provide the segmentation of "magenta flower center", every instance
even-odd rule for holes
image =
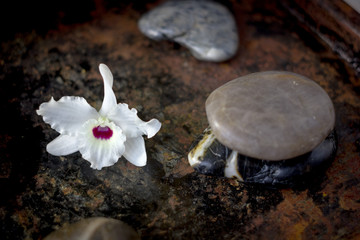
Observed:
[[[113,134],[113,132],[109,127],[105,126],[106,127],[98,126],[96,127],[94,127],[92,131],[95,138],[100,139],[102,139],[107,140],[111,138]]]

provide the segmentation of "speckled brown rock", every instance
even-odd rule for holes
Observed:
[[[82,220],[73,224],[67,225],[56,231],[47,236],[44,240],[105,240],[109,239],[118,240],[139,240],[140,238],[136,232],[129,226],[121,221],[109,218],[99,217],[95,217]]]
[[[137,23],[142,14],[165,1],[99,1],[111,8],[110,12],[98,15],[97,19],[85,22],[75,22],[82,13],[95,14],[88,10],[94,3],[58,1],[45,11],[56,23],[75,15],[71,25],[62,25],[60,29],[40,37],[34,33],[19,35],[8,43],[2,42],[0,65],[0,107],[4,114],[0,137],[1,192],[0,207],[0,239],[42,239],[60,226],[93,216],[101,216],[120,220],[132,226],[143,239],[241,239],[245,237],[251,239],[359,239],[360,200],[360,106],[359,77],[353,69],[322,42],[325,32],[335,42],[334,46],[343,49],[344,44],[334,34],[336,28],[346,25],[347,21],[335,22],[313,9],[324,12],[334,9],[322,7],[327,3],[346,4],[341,0],[324,0],[306,1],[298,0],[270,1],[250,0],[246,1],[220,1],[230,3],[237,20],[242,39],[240,52],[230,61],[220,64],[198,61],[176,45],[151,42],[139,32]],[[340,144],[334,161],[323,176],[300,189],[270,189],[257,185],[243,184],[234,179],[223,179],[199,174],[190,167],[185,156],[195,136],[202,132],[207,125],[204,104],[208,93],[229,80],[248,73],[271,69],[284,69],[308,76],[320,84],[332,98],[336,111],[336,128]],[[46,154],[45,145],[58,135],[35,114],[40,104],[52,96],[59,98],[65,95],[82,96],[93,106],[100,109],[103,96],[101,77],[97,69],[99,62],[107,63],[118,80],[113,85],[119,100],[139,109],[144,120],[155,116],[164,123],[159,135],[146,141],[149,159],[146,167],[136,168],[122,158],[115,166],[100,171],[92,170],[79,154],[59,158]],[[14,6],[14,11],[4,8],[13,18],[28,19],[20,23],[36,27],[29,16],[39,12],[36,2],[27,1],[26,8],[20,8],[12,1],[5,1]],[[304,24],[288,14],[284,3],[295,7],[301,3],[306,9],[301,8],[296,16],[314,23],[314,31],[323,31],[320,39]],[[342,33],[355,47],[360,40]],[[51,20],[41,15],[41,24],[48,24]],[[360,15],[353,16],[346,12],[353,19],[360,19]],[[319,24],[319,17],[329,25]],[[8,21],[2,22],[15,30]],[[113,9],[115,3],[120,7]]]
[[[289,72],[270,71],[251,74],[231,81],[212,92],[206,102],[206,110],[209,123],[219,141],[230,148],[236,150],[245,155],[256,158],[270,160],[281,160],[296,157],[312,150],[325,139],[334,126],[335,122],[335,111],[331,100],[325,91],[313,81],[303,76]]]

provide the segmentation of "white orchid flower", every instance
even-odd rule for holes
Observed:
[[[142,135],[147,135],[148,139],[152,137],[160,130],[161,124],[157,119],[153,119],[147,122],[142,121],[137,115],[137,110],[133,108],[130,110],[127,104],[121,103],[117,104],[116,98],[112,89],[113,81],[113,76],[108,67],[104,64],[100,64],[99,68],[104,82],[104,99],[101,108],[99,112],[87,103],[85,99],[81,97],[67,96],[62,97],[59,101],[54,101],[53,96],[49,102],[42,103],[37,111],[37,114],[43,116],[43,120],[61,134],[47,145],[46,150],[51,154],[57,156],[64,156],[79,151],[84,159],[90,162],[92,168],[100,170],[105,167],[115,164],[122,155],[130,162],[137,166],[142,166],[146,165],[147,157],[144,140]]]

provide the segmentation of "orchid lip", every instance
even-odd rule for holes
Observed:
[[[107,126],[100,126],[100,125],[98,126],[93,128],[92,130],[94,137],[98,139],[107,140],[111,138],[113,134],[113,131]]]

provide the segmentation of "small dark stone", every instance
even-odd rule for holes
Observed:
[[[269,161],[248,157],[233,151],[220,143],[214,136],[210,128],[207,128],[196,142],[189,154],[189,162],[195,170],[202,174],[217,176],[235,177],[241,181],[251,183],[258,183],[275,186],[297,186],[313,179],[305,176],[317,175],[331,163],[335,156],[337,148],[337,143],[336,134],[334,129],[329,135],[320,145],[310,152],[294,158],[280,161]],[[233,163],[231,160],[233,154],[236,154]]]

